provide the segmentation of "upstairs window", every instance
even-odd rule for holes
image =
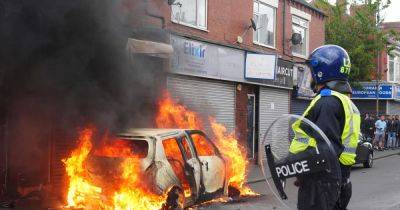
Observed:
[[[207,27],[207,0],[176,0],[172,6],[172,21],[176,23],[184,25],[202,29],[206,29]]]
[[[400,56],[394,55],[396,56],[390,55],[389,54],[388,65],[388,73],[387,77],[389,82],[400,82]]]
[[[308,47],[309,21],[307,20],[294,15],[292,17],[292,33],[297,33],[301,35],[302,39],[301,43],[292,46],[292,51],[293,55],[303,57],[307,57]]]
[[[275,47],[275,40],[276,18],[276,8],[267,4],[257,0],[258,1],[254,1],[253,11],[253,15],[254,21],[255,21],[257,26],[257,30],[253,32],[253,42],[256,44],[262,45],[270,47]]]
[[[394,56],[390,55],[389,54],[388,67],[388,81],[393,82],[394,82],[395,74],[395,70],[394,66],[395,68],[394,61]]]

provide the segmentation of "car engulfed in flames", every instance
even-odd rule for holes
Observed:
[[[246,153],[232,134],[227,133],[225,127],[210,117],[210,123],[213,133],[213,142],[201,131],[204,127],[198,115],[181,105],[177,105],[167,94],[164,99],[160,101],[156,124],[158,128],[150,129],[130,129],[113,137],[105,136],[100,143],[94,144],[95,128],[90,127],[82,130],[79,137],[79,145],[64,162],[69,180],[67,196],[68,207],[90,209],[120,210],[137,209],[180,209],[222,197],[237,197],[241,195],[255,195],[252,191],[244,185],[247,166]]]

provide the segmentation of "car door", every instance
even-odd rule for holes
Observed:
[[[191,192],[195,200],[198,196],[201,183],[201,168],[200,161],[196,158],[194,149],[185,135],[178,138],[179,146],[182,152],[185,162],[185,166],[186,178],[187,176],[190,183],[191,188]]]
[[[204,186],[205,193],[213,193],[219,190],[224,188],[225,179],[226,175],[225,166],[224,160],[219,156],[217,151],[215,147],[206,136],[202,132],[198,131],[192,131],[189,135],[197,156],[200,161],[202,174],[202,182]]]

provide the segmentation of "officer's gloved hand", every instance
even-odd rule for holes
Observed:
[[[295,180],[294,184],[296,187],[300,187],[301,185],[301,180],[298,180],[300,179],[296,177],[296,182]]]

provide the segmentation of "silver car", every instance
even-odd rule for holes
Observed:
[[[169,194],[164,209],[178,209],[183,208],[224,195],[228,195],[228,190],[226,174],[226,166],[225,162],[217,148],[202,131],[197,130],[175,129],[131,129],[118,135],[120,141],[128,144],[135,156],[140,157],[141,166],[142,172],[146,174],[146,185],[155,193],[160,195]],[[89,172],[91,180],[95,183],[111,183],[114,179],[110,179],[115,173],[116,167],[123,159],[123,157],[108,157],[92,154],[87,161],[87,168]]]

